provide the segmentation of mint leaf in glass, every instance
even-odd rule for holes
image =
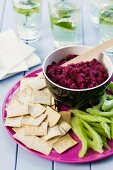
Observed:
[[[60,23],[56,23],[55,25],[69,30],[75,30],[76,28],[76,26],[72,26],[72,22],[58,22]]]
[[[51,22],[51,24],[52,28],[54,24],[55,25],[69,30],[76,30],[77,27],[75,25],[73,26],[72,22],[68,21],[62,22],[64,21],[60,22],[62,21],[59,22],[60,18],[55,18],[57,17],[50,16]]]
[[[100,15],[99,20],[100,24],[111,25],[113,25],[113,7],[109,7],[111,8],[101,10],[100,13]]]
[[[36,7],[29,9],[18,8],[15,6],[14,5],[14,9],[17,13],[22,14],[28,16],[30,16],[34,13],[39,13],[39,9],[40,8]]]
[[[71,10],[59,10],[58,13],[59,17],[62,18],[70,18],[71,16]]]

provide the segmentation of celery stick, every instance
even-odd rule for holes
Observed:
[[[107,97],[106,94],[104,94],[101,99],[99,104],[95,106],[92,107],[95,109],[100,110],[103,104]]]
[[[105,100],[102,106],[102,110],[106,111],[113,108],[113,100]]]
[[[100,123],[92,122],[90,123],[89,124],[89,125],[97,128],[102,129],[102,127]]]
[[[113,82],[110,82],[108,86],[108,89],[112,90],[110,91],[113,92]]]
[[[108,138],[110,138],[111,134],[110,136],[110,127],[108,125],[108,130],[109,128],[108,133],[108,135],[106,132],[104,128],[105,128],[104,125],[101,125],[101,121],[100,123],[91,123],[88,125],[92,126],[93,129],[97,131],[97,133],[98,133],[102,136],[104,136]],[[103,123],[105,123],[104,121]]]
[[[108,136],[102,136],[103,134],[102,135],[99,133],[101,136],[102,141],[103,145],[104,148],[109,149],[111,148],[108,146],[106,138]],[[91,133],[86,129],[85,128],[85,132],[88,138],[92,140],[93,139]],[[97,130],[93,128],[97,133],[99,132]]]
[[[113,123],[110,124],[111,133],[111,137],[113,140]],[[113,120],[113,118],[109,118],[111,119],[112,122]]]
[[[86,129],[91,133],[93,139],[92,140],[88,139],[87,138],[88,144],[88,146],[94,150],[100,153],[103,153],[103,148],[102,150],[103,145],[102,140],[99,134],[89,125],[87,124],[89,123],[84,122],[86,121],[81,120]]]
[[[100,122],[101,125],[108,136],[109,140],[110,138],[111,140],[110,129],[109,125],[105,122]]]
[[[94,127],[92,128],[100,135],[108,138],[108,136],[105,131],[101,128],[101,129]]]
[[[88,115],[90,114],[85,115],[81,114],[81,111],[76,109],[76,113],[74,113],[74,115],[88,122],[102,122],[103,121],[107,123],[112,123],[112,121],[104,117],[98,116],[94,115],[96,116],[92,115]],[[95,110],[94,108],[93,110]],[[98,111],[97,109],[96,111]]]
[[[87,143],[87,138],[85,133],[84,132],[83,126],[80,120],[81,119],[76,118],[72,118],[71,123],[73,132],[76,134],[81,141],[82,143],[82,147],[80,151],[79,152],[78,156],[79,158],[83,158],[86,153],[88,148]]]
[[[111,149],[107,143],[106,137],[102,136],[101,137],[103,143],[103,147],[110,150]]]
[[[93,138],[91,133],[89,133],[91,132],[86,129],[84,129],[85,132],[88,138],[92,140]]]
[[[89,113],[76,109],[74,110],[70,110],[76,117],[76,113],[80,112],[81,115],[89,115]]]
[[[106,112],[97,110],[92,108],[88,108],[87,111],[89,113],[92,115],[96,116],[109,117],[113,117],[113,110],[111,111]],[[107,121],[107,123],[111,123],[109,122]]]
[[[113,100],[113,95],[107,94],[106,93],[107,99],[108,100]]]

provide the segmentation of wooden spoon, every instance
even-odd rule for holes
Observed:
[[[113,38],[107,41],[102,44],[95,47],[82,54],[77,57],[74,58],[67,62],[62,65],[62,66],[66,66],[70,64],[74,64],[78,63],[82,61],[85,62],[86,61],[90,61],[95,58],[96,59],[98,60],[100,56],[101,58],[102,56],[102,53],[101,52],[113,46]],[[99,55],[100,53],[101,55]]]

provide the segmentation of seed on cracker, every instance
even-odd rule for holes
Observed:
[[[62,135],[60,130],[58,126],[58,125],[55,126],[51,128],[48,128],[48,134],[43,137],[43,139],[47,141],[48,140],[57,136],[61,136]]]
[[[7,113],[7,117],[14,117],[18,116],[27,115],[28,113],[28,105],[27,104],[23,104],[18,101],[19,100],[14,100],[12,104],[11,103],[11,107],[6,108]]]
[[[16,117],[12,118],[6,118],[5,122],[5,126],[16,127],[21,127],[21,125],[22,117]]]
[[[55,150],[60,154],[64,152],[70,148],[76,145],[77,143],[78,142],[73,139],[72,138],[69,134],[66,134],[66,135],[60,138],[55,142],[52,144],[54,145],[52,145]]]
[[[36,118],[37,117],[41,115],[41,114],[45,112],[46,108],[40,104],[29,104],[28,106],[30,115]]]
[[[52,127],[57,124],[57,123],[59,120],[61,115],[50,107],[48,105],[45,113],[48,115],[48,122],[50,127]]]
[[[46,122],[41,122],[43,123],[39,126],[26,126],[24,127],[25,133],[25,135],[34,136],[32,135],[37,136],[42,136],[47,135],[47,129],[48,123]]]
[[[46,83],[44,79],[40,79],[39,77],[34,77],[36,78],[25,78],[21,80],[20,86],[20,90],[22,90],[26,88],[26,86],[28,86],[35,90],[39,90],[44,88],[45,86],[46,88]]]
[[[47,114],[43,114],[37,118],[35,118],[31,116],[27,116],[23,117],[22,121],[22,125],[36,126],[39,126],[44,120],[47,116]]]

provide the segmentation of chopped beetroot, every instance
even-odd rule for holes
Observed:
[[[71,64],[65,67],[60,66],[67,61],[68,61],[73,58],[77,56],[78,55],[68,55],[67,57],[62,60],[58,63],[52,62],[52,64],[47,67],[47,71],[46,72],[48,77],[55,83],[61,86],[66,87],[72,89],[84,89],[91,88],[103,83],[108,77],[108,73],[104,66],[98,61],[95,59],[94,59],[91,61],[84,62],[80,62],[75,64]]]

